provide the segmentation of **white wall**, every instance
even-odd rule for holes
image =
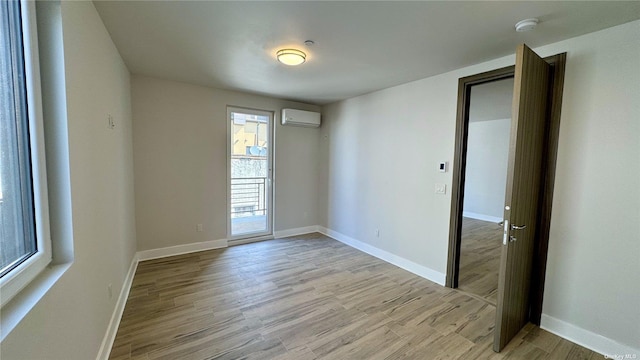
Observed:
[[[434,183],[450,183],[450,173],[438,173],[438,162],[450,161],[453,150],[457,78],[449,76],[438,76],[358,97],[324,107],[326,121],[323,128],[324,168],[322,172],[327,177],[323,183],[325,196],[320,198],[326,202],[326,221],[320,225],[432,269],[444,276],[446,263],[449,196],[434,195]],[[379,228],[379,238],[374,232]]]
[[[501,221],[503,214],[504,199],[505,193],[510,132],[510,119],[498,119],[496,120],[470,122],[468,129],[466,173],[463,210],[465,216],[491,221]]]
[[[134,126],[135,190],[138,250],[146,250],[226,238],[227,196],[227,105],[272,111],[276,114],[275,150],[275,231],[316,225],[318,221],[318,171],[319,129],[283,126],[279,124],[281,108],[289,107],[318,112],[320,107],[259,96],[134,75],[131,80]],[[196,232],[197,223],[203,224],[203,232]]]
[[[566,72],[552,217],[543,314],[631,346],[640,356],[640,263],[640,181],[640,20],[545,48],[545,53],[565,51],[569,52]]]
[[[15,329],[2,342],[0,356],[3,360],[18,359],[91,359],[96,357],[115,306],[115,302],[135,252],[135,225],[134,218],[132,144],[130,102],[129,74],[91,2],[65,2],[61,5],[66,92],[72,218],[63,219],[72,224],[74,262],[68,270]],[[106,113],[112,114],[116,122],[115,130],[107,129]],[[109,300],[107,287],[109,283],[113,284],[114,296]],[[52,206],[56,208],[56,199]]]
[[[640,242],[640,86],[640,20],[630,23],[536,49],[542,57],[568,51],[555,192],[543,314],[557,325],[554,330],[569,336],[570,331],[579,335],[573,339],[593,347],[598,333],[603,340],[599,351],[629,348],[640,349],[640,308],[636,305],[640,295],[639,266]],[[320,198],[325,212],[321,225],[441,273],[446,271],[450,201],[449,190],[446,196],[434,194],[434,183],[451,184],[451,173],[438,173],[438,161],[449,161],[453,158],[458,78],[514,64],[514,55],[328,105],[324,110],[326,121],[323,130],[323,166]],[[380,228],[380,237],[375,237],[374,228]]]

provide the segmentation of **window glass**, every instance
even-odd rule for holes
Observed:
[[[0,104],[0,277],[8,274],[12,269],[37,252],[35,228],[29,133],[29,124],[26,91],[25,70],[20,5],[19,1],[1,1],[0,6],[0,16],[2,20],[0,28]]]

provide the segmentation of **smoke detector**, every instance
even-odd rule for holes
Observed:
[[[519,21],[515,26],[516,31],[519,32],[526,32],[535,29],[539,22],[540,21],[536,18],[529,18],[531,19],[527,19]]]

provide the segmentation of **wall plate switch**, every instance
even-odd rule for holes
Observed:
[[[444,161],[446,162],[440,162],[439,165],[439,172],[447,172],[448,164],[448,162]]]
[[[435,193],[438,194],[446,194],[446,184],[441,184],[437,183],[436,185],[435,183]]]

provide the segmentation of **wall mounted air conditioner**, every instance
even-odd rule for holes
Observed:
[[[294,126],[311,127],[319,127],[321,123],[321,114],[317,112],[313,112],[293,109],[282,109],[282,114],[281,121],[282,125]]]

